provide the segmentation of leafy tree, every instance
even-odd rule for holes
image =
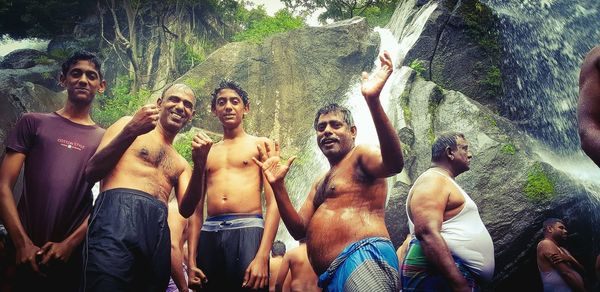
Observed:
[[[327,19],[339,20],[351,18],[355,16],[364,16],[373,19],[382,15],[392,15],[388,12],[393,11],[398,1],[399,0],[281,0],[287,7],[302,15],[308,15],[313,13],[318,9],[323,8],[326,10],[319,15],[319,21],[323,23],[327,21]]]
[[[261,18],[254,18],[247,21],[248,29],[240,32],[233,37],[233,41],[242,41],[246,40],[257,43],[262,41],[267,37],[274,34],[284,32],[293,29],[299,28],[305,25],[302,18],[293,16],[288,10],[279,10],[273,17],[265,16]]]

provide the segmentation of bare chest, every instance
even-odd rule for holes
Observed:
[[[159,178],[164,177],[172,184],[174,185],[185,166],[178,163],[177,155],[173,149],[165,145],[156,145],[156,143],[136,143],[132,149],[130,147],[130,154],[134,156],[138,162],[140,170],[145,170],[156,174]],[[131,167],[136,167],[132,165]]]
[[[221,170],[237,170],[242,171],[246,170],[257,169],[258,167],[251,158],[258,158],[258,151],[255,145],[251,144],[252,145],[241,145],[237,147],[221,145],[214,147],[211,150],[208,157],[207,166],[207,171],[210,173],[215,173]]]

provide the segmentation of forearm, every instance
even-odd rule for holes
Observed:
[[[74,248],[75,247],[79,245],[84,239],[87,231],[89,218],[89,214],[84,220],[72,234],[68,236],[65,240],[70,246]]]
[[[86,179],[90,182],[95,182],[100,180],[107,176],[110,172],[117,164],[125,152],[135,140],[137,136],[131,135],[124,130],[122,130],[107,146],[95,153],[88,163],[85,170]]]
[[[181,249],[177,246],[172,244],[171,249],[171,275],[179,291],[188,291],[188,286],[185,277],[182,264],[183,262],[183,255]]]
[[[193,214],[199,203],[199,202],[203,201],[204,191],[204,167],[205,163],[194,166],[191,177],[185,192],[184,196],[179,200],[178,205],[179,212],[184,218],[188,218]]]
[[[267,205],[265,217],[265,225],[263,234],[259,248],[256,256],[264,256],[267,260],[269,257],[269,253],[276,235],[278,228],[280,217],[276,202],[272,201]]]
[[[468,284],[456,266],[451,254],[445,242],[439,233],[431,232],[432,233],[421,234],[417,234],[424,253],[427,259],[445,278],[449,280],[453,288],[467,287]]]
[[[306,227],[303,219],[294,208],[289,198],[288,193],[283,182],[277,183],[271,186],[273,189],[275,200],[277,203],[278,209],[282,219],[287,229],[294,239],[299,240],[306,236]]]
[[[24,245],[26,243],[32,243],[26,232],[20,220],[13,194],[12,190],[12,186],[2,185],[0,191],[0,216],[10,236],[12,241],[15,245],[17,247]]]
[[[188,267],[197,267],[196,259],[198,246],[201,230],[203,219],[203,209],[199,205],[196,211],[192,215],[189,220],[188,235]]]
[[[373,119],[378,137],[383,163],[387,171],[391,174],[395,174],[401,172],[404,165],[403,155],[402,154],[401,143],[398,135],[391,122],[387,116],[378,98],[377,100],[368,102],[368,106]]]
[[[559,269],[559,272],[562,279],[566,282],[569,287],[575,291],[586,291],[582,277],[575,271],[565,267],[563,270]]]

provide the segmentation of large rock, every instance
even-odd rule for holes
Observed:
[[[499,100],[502,94],[500,64],[500,52],[499,39],[496,27],[498,20],[489,7],[477,0],[458,1],[454,0],[440,0],[435,10],[425,25],[423,32],[404,60],[404,65],[410,65],[426,78],[433,81],[447,89],[456,90],[461,92],[494,110],[498,109]],[[418,5],[426,3],[418,3],[414,9],[421,9]],[[435,2],[433,1],[420,1],[424,2]]]
[[[211,93],[221,79],[231,79],[239,82],[249,94],[250,102],[250,112],[245,121],[246,129],[253,133],[271,137],[296,150],[307,140],[314,131],[312,127],[313,118],[317,109],[327,103],[335,101],[344,102],[346,92],[352,82],[357,82],[361,71],[370,69],[377,52],[377,42],[363,18],[355,18],[328,26],[299,29],[276,35],[259,44],[245,42],[231,43],[214,52],[207,60],[181,77],[175,82],[183,82],[195,89],[200,101],[197,117],[193,122],[195,126],[218,132],[222,131],[219,121],[210,114]]]
[[[12,52],[6,55],[0,63],[0,69],[25,69],[33,67],[39,64],[45,64],[45,65],[54,63],[54,61],[48,57],[46,53],[36,50],[32,49],[19,49]]]
[[[592,260],[598,250],[600,229],[600,204],[598,199],[599,187],[593,184],[587,184],[545,162],[537,153],[536,141],[521,132],[511,123],[460,92],[443,89],[434,83],[413,74],[403,94],[396,102],[400,103],[405,114],[407,127],[414,133],[414,142],[405,145],[406,154],[405,183],[397,182],[391,193],[387,218],[388,226],[395,244],[399,245],[408,231],[405,207],[406,195],[411,184],[430,164],[431,143],[436,135],[444,131],[459,131],[464,133],[469,142],[473,157],[470,170],[457,178],[457,182],[465,189],[477,204],[483,221],[492,236],[495,248],[496,270],[493,283],[489,288],[499,291],[508,291],[513,288],[517,291],[540,291],[540,282],[530,280],[540,278],[535,263],[535,248],[542,236],[541,223],[549,216],[565,219],[570,232],[576,235],[569,240],[574,247],[573,253],[589,270],[593,270]]]

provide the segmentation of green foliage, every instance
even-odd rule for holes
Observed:
[[[374,27],[384,27],[390,20],[395,10],[395,2],[390,5],[372,6],[366,8],[361,14],[359,10],[357,15],[365,17],[369,26]]]
[[[196,133],[192,130],[189,131],[184,133],[179,134],[173,144],[173,146],[177,152],[181,155],[191,164],[193,164],[192,155],[192,150],[191,143]]]
[[[527,198],[537,201],[550,198],[555,195],[555,188],[554,184],[550,179],[544,170],[539,162],[536,162],[533,166],[529,171],[527,175],[527,180],[526,184],[524,188],[524,193]]]
[[[509,143],[502,145],[501,149],[500,150],[501,153],[509,155],[513,155],[516,154],[516,148],[513,144]]]
[[[497,126],[497,122],[492,116],[488,115],[484,115],[483,118],[488,125],[492,127],[496,127]]]
[[[97,95],[95,101],[92,111],[92,116],[95,122],[105,127],[108,127],[119,119],[124,116],[133,114],[136,111],[144,104],[150,95],[150,91],[146,89],[140,89],[137,94],[131,94],[131,79],[130,81],[127,75],[117,77],[115,85],[109,94]]]
[[[400,98],[403,112],[404,119],[406,123],[409,123],[412,119],[412,112],[409,106],[409,91],[407,90],[405,90],[401,96]]]
[[[80,22],[91,12],[93,13],[97,1],[87,0],[26,0],[12,1],[0,0],[0,31],[8,34],[14,38],[33,37],[46,38],[50,38],[57,35],[71,33],[75,24]]]
[[[336,20],[341,20],[351,18],[355,16],[362,16],[367,18],[368,23],[372,26],[382,26],[386,24],[391,17],[399,0],[281,0],[291,10],[301,15],[309,15],[313,13],[318,9],[325,9],[318,17],[320,22],[324,23],[329,19]]]
[[[248,20],[248,29],[240,32],[233,36],[233,41],[249,41],[255,43],[259,43],[268,37],[274,34],[284,32],[304,26],[304,22],[302,18],[293,16],[291,13],[285,10],[280,10],[272,17],[266,16],[262,18],[252,19]]]
[[[34,62],[38,65],[50,65],[55,63],[56,62],[46,56],[40,55],[34,59]]]
[[[486,78],[483,82],[489,86],[495,88],[499,88],[501,85],[501,73],[500,69],[496,66],[493,66],[488,70]]]
[[[426,69],[422,60],[418,59],[414,59],[410,64],[409,67],[415,71],[419,75],[421,75]]]
[[[183,74],[206,59],[204,48],[196,49],[184,41],[179,40],[175,42],[174,48],[175,52],[174,55],[177,59],[177,65],[179,73]]]

